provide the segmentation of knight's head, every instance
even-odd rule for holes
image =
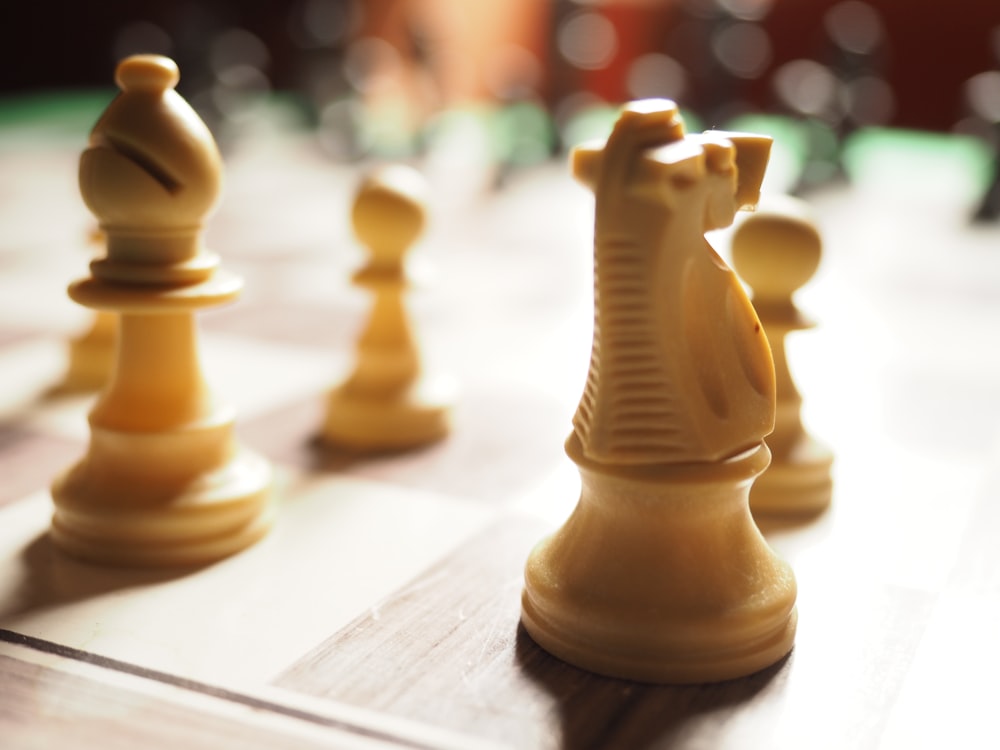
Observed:
[[[611,134],[606,141],[596,140],[582,144],[574,149],[571,158],[571,169],[575,178],[594,190],[602,175],[609,176],[632,187],[642,188],[648,176],[642,163],[644,155],[652,150],[676,143],[682,143],[685,138],[685,126],[678,107],[673,101],[665,99],[648,99],[630,102],[623,108]]]
[[[737,210],[756,205],[771,146],[771,138],[764,136],[713,131],[698,135],[687,135],[677,105],[668,100],[654,99],[634,102],[626,106],[606,142],[587,143],[574,150],[572,164],[574,176],[595,191],[609,190],[619,197],[627,195],[657,203],[668,209],[690,207],[690,201],[703,201],[703,221],[705,230],[729,226]]]
[[[717,131],[709,131],[699,136],[702,146],[702,160],[707,191],[705,203],[704,230],[708,231],[729,226],[739,209],[750,209],[756,206],[760,196],[760,187],[766,167],[772,142],[770,137]]]

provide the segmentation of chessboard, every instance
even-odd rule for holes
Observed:
[[[561,448],[586,375],[592,323],[592,195],[572,181],[563,162],[514,172],[499,189],[480,175],[422,164],[432,188],[428,228],[416,251],[411,309],[428,361],[461,384],[453,431],[445,441],[414,452],[369,456],[325,449],[316,442],[326,393],[348,372],[369,299],[349,282],[363,255],[350,230],[347,212],[360,170],[325,159],[307,134],[263,126],[226,154],[225,197],[209,224],[208,243],[247,284],[237,304],[199,315],[205,370],[217,394],[237,407],[240,438],[276,466],[279,508],[276,526],[262,542],[222,562],[193,570],[124,570],[85,564],[64,556],[49,542],[52,479],[84,453],[92,395],[61,390],[69,340],[87,327],[90,313],[67,300],[66,284],[86,273],[92,222],[78,195],[75,166],[87,132],[23,122],[2,132],[0,148],[0,747],[27,747],[784,748],[985,747],[998,739],[993,715],[1000,669],[1000,349],[1000,229],[968,222],[978,189],[945,137],[875,134],[859,150],[850,183],[830,185],[810,195],[825,242],[823,266],[796,300],[820,325],[791,337],[788,352],[809,430],[835,451],[833,506],[814,519],[757,519],[768,541],[795,567],[800,627],[793,652],[772,668],[743,679],[694,687],[645,685],[588,674],[548,656],[518,626],[523,567],[531,546],[565,520],[579,496],[579,476]],[[714,237],[723,256],[729,234]]]

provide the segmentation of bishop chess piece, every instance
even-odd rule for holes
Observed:
[[[737,678],[773,664],[792,649],[796,623],[794,575],[764,541],[748,509],[751,482],[768,466],[769,452],[763,439],[774,427],[775,387],[772,359],[759,321],[736,276],[706,243],[704,232],[730,224],[739,208],[755,205],[772,142],[766,137],[720,133],[686,135],[675,103],[664,100],[634,102],[624,110],[606,143],[581,146],[573,153],[573,174],[595,192],[595,317],[593,351],[588,377],[565,449],[582,474],[582,495],[572,515],[556,533],[538,544],[527,561],[521,620],[532,638],[552,654],[581,668],[616,677],[663,683],[698,683]]]
[[[404,303],[408,284],[404,262],[406,254],[421,233],[425,220],[426,183],[420,174],[407,166],[393,165],[374,171],[361,183],[352,210],[352,225],[362,244],[369,250],[369,262],[353,277],[356,284],[369,290],[374,299],[369,318],[357,346],[356,364],[349,378],[330,393],[321,438],[328,443],[362,451],[402,450],[429,444],[448,435],[454,393],[449,379],[424,372],[416,339]]]
[[[834,459],[830,450],[807,433],[801,419],[802,398],[793,381],[787,360],[785,341],[790,332],[815,326],[796,306],[791,296],[815,274],[821,258],[821,239],[804,202],[788,196],[781,196],[762,206],[735,230],[732,242],[732,261],[737,271],[752,290],[752,301],[770,342],[776,373],[776,427],[766,440],[772,454],[772,462],[767,470],[755,483],[749,496],[753,513],[807,514],[818,513],[830,504],[832,493],[831,467]]]
[[[91,263],[91,276],[69,286],[70,298],[88,307],[120,314],[118,358],[110,381],[89,415],[91,439],[84,458],[55,481],[52,492],[55,508],[51,532],[53,542],[68,553],[87,560],[125,566],[166,566],[204,564],[234,553],[260,538],[270,525],[271,465],[239,444],[233,434],[234,412],[211,395],[198,362],[195,310],[232,301],[242,288],[241,280],[219,268],[219,258],[202,247],[202,224],[219,196],[222,160],[207,128],[174,89],[180,74],[171,59],[155,56],[133,56],[119,63],[115,78],[121,90],[95,126],[80,162],[79,179],[83,199],[98,219],[107,239],[107,255]]]

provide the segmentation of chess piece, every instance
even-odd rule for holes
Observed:
[[[775,389],[772,360],[756,315],[735,275],[705,242],[704,231],[730,224],[738,208],[755,205],[770,149],[768,137],[719,133],[687,136],[674,102],[648,99],[626,107],[605,145],[583,145],[573,153],[573,174],[595,191],[595,317],[593,351],[587,382],[565,449],[582,474],[582,493],[575,511],[558,531],[535,547],[526,564],[521,619],[529,635],[547,651],[576,666],[607,675],[650,682],[685,683],[717,681],[750,674],[776,662],[791,650],[796,625],[794,576],[767,545],[749,513],[748,494],[753,479],[766,468],[770,455],[763,439],[773,426]]]
[[[95,314],[88,329],[82,334],[72,339],[69,344],[69,361],[67,370],[59,390],[68,392],[100,390],[109,381],[114,365],[117,343],[118,318],[114,313],[98,310]],[[103,244],[104,238],[102,231],[94,231],[92,241]]]
[[[977,222],[993,222],[1000,218],[1000,149],[998,149],[993,158],[989,183],[973,215],[973,220]],[[999,132],[1000,127],[996,127]]]
[[[813,327],[814,323],[807,319],[794,304],[792,294],[812,277],[821,261],[821,240],[804,202],[787,196],[773,198],[742,222],[732,237],[732,258],[735,269],[751,288],[753,303],[771,345],[776,375],[776,418],[774,431],[765,439],[772,453],[771,465],[756,481],[750,493],[750,504],[754,513],[816,513],[829,505],[832,493],[831,467],[833,459],[831,451],[807,433],[801,421],[801,396],[792,379],[786,356],[785,338],[789,332]]]
[[[218,257],[202,248],[202,224],[219,196],[222,163],[210,132],[174,89],[179,77],[175,64],[165,57],[139,55],[123,60],[115,71],[121,92],[97,123],[79,165],[81,194],[107,236],[107,256],[91,262],[91,276],[69,286],[70,297],[89,308],[120,313],[119,351],[112,379],[90,413],[91,438],[86,456],[55,481],[52,490],[55,509],[50,537],[57,546],[79,558],[114,565],[162,566],[202,564],[227,556],[258,540],[270,525],[270,464],[238,444],[233,434],[234,412],[210,394],[198,360],[194,310],[233,301],[242,286],[241,280],[219,268]]]
[[[349,378],[330,393],[321,438],[329,443],[365,451],[404,449],[435,442],[448,434],[453,394],[449,380],[422,371],[419,351],[406,311],[404,299],[407,283],[403,258],[422,230],[425,218],[424,201],[427,186],[420,174],[407,166],[395,165],[382,168],[368,176],[360,186],[352,209],[352,221],[356,234],[370,252],[369,263],[356,273],[353,282],[371,291],[375,300],[367,323],[358,343],[356,364]]]
[[[117,317],[112,313],[105,311],[97,311],[87,331],[71,340],[69,344],[69,364],[60,390],[69,391],[83,391],[100,390],[108,381],[113,368],[117,337]]]

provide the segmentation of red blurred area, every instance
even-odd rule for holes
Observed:
[[[401,25],[417,19],[423,33],[437,46],[441,105],[496,95],[490,84],[491,51],[514,47],[529,51],[541,65],[535,89],[551,103],[568,87],[583,88],[612,103],[628,99],[627,73],[631,60],[645,52],[662,51],[672,25],[678,22],[682,0],[629,0],[581,3],[546,0],[365,0],[363,33],[382,35],[405,51],[408,42]],[[183,23],[195,8],[197,17],[248,29],[261,38],[271,51],[271,80],[276,89],[290,84],[298,51],[288,38],[288,3],[281,0],[249,0],[222,2],[103,0],[99,3],[5,3],[0,31],[0,92],[107,85],[114,63],[111,52],[115,35],[123,24],[144,19],[168,28]],[[895,103],[891,125],[947,131],[962,116],[962,84],[974,74],[999,67],[990,32],[1000,26],[1000,2],[977,0],[870,0],[888,32],[883,74],[893,90]],[[776,0],[761,23],[773,44],[769,68],[757,79],[741,81],[738,94],[765,109],[773,102],[769,73],[785,62],[799,58],[819,59],[825,48],[822,16],[840,0]],[[600,13],[614,25],[618,38],[616,53],[605,68],[569,72],[553,51],[554,29],[559,14],[585,8]],[[714,84],[696,79],[688,94],[695,110]]]

